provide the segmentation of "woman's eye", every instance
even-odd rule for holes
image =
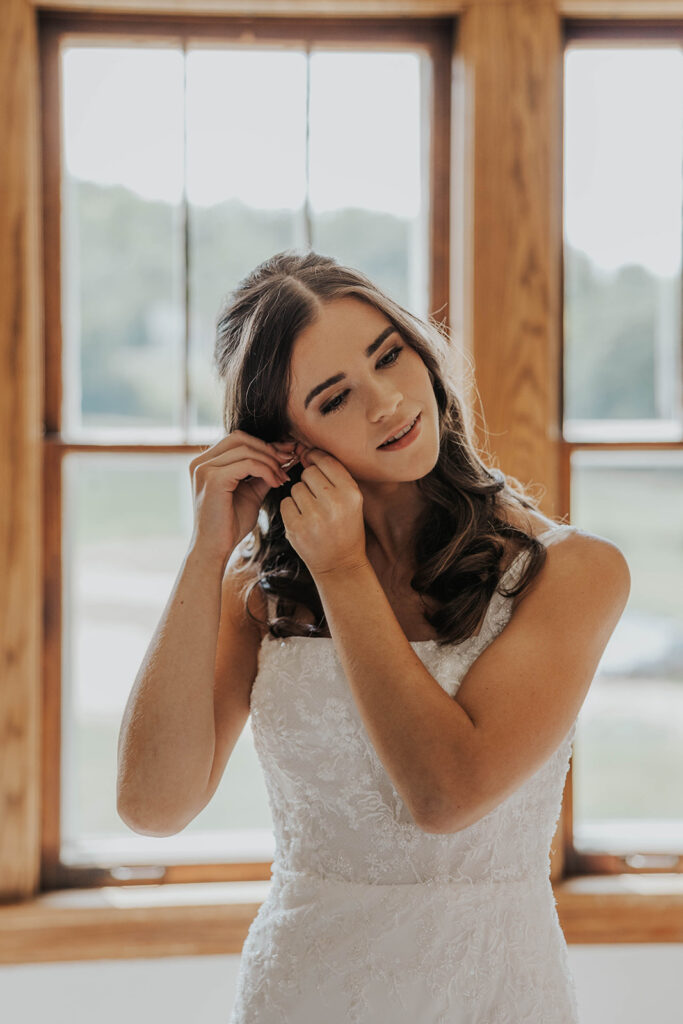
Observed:
[[[347,389],[332,400],[320,410],[323,415],[337,411],[344,403],[348,390]],[[399,353],[402,351],[402,346],[396,346],[389,351],[378,363],[378,367],[393,365],[397,361]],[[396,357],[387,362],[384,360],[389,360],[389,357],[395,354]]]
[[[402,346],[396,346],[389,351],[380,361],[378,365],[391,365],[389,364],[385,364],[384,360],[389,358],[392,354],[396,353],[396,359],[391,360],[392,364],[397,361],[398,355],[402,350]]]
[[[329,403],[325,406],[321,408],[321,413],[325,415],[331,412],[333,412],[340,408],[347,393],[348,392],[344,391]],[[338,405],[334,404],[339,401]]]

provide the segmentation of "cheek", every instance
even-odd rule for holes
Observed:
[[[348,417],[340,417],[328,426],[320,438],[319,446],[338,456],[342,462],[354,462],[361,458],[367,447],[367,434],[362,427],[352,423]]]
[[[407,349],[407,357],[404,361],[401,368],[401,376],[402,380],[405,384],[412,383],[413,392],[421,388],[431,387],[431,381],[427,367],[417,352],[411,349]]]
[[[306,426],[296,425],[292,428],[292,436],[296,438],[300,443],[306,447],[314,447],[316,442],[316,436],[320,431],[316,429],[314,425],[309,422]]]

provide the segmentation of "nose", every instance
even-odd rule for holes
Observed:
[[[385,385],[378,385],[378,393],[375,398],[371,403],[371,407],[374,411],[370,418],[375,422],[380,423],[384,420],[391,419],[396,416],[397,410],[401,408],[404,398],[403,394],[394,387]]]

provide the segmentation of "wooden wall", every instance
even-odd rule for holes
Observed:
[[[0,900],[29,896],[38,887],[40,860],[40,748],[42,588],[41,538],[42,506],[42,270],[41,266],[37,40],[35,11],[23,0],[4,0],[0,33],[0,102],[2,134],[0,149],[0,522],[0,598],[2,641],[2,677],[0,681]]]

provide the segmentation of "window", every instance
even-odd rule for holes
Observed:
[[[609,644],[579,717],[573,760],[573,845],[569,870],[584,873],[680,871],[683,860],[683,803],[680,784],[683,768],[683,444],[681,276],[683,125],[683,51],[672,35],[652,33],[641,39],[634,27],[632,39],[593,32],[569,36],[565,57],[564,434],[572,520],[585,530],[613,539],[631,565],[632,587],[628,605]]]
[[[248,721],[212,802],[178,835],[165,839],[137,836],[116,815],[116,746],[123,708],[190,541],[193,522],[187,465],[197,452],[222,436],[220,390],[211,370],[215,319],[222,297],[263,258],[284,248],[310,246],[359,267],[418,315],[445,314],[448,268],[432,254],[447,252],[448,204],[433,179],[449,175],[447,107],[436,102],[435,79],[449,80],[451,23],[276,22],[186,21],[117,19],[115,33],[81,17],[45,19],[42,36],[47,147],[44,155],[47,291],[55,315],[46,322],[48,430],[48,588],[55,614],[48,617],[48,685],[62,697],[47,701],[45,873],[55,887],[170,881],[268,879],[274,851],[271,816]]]

